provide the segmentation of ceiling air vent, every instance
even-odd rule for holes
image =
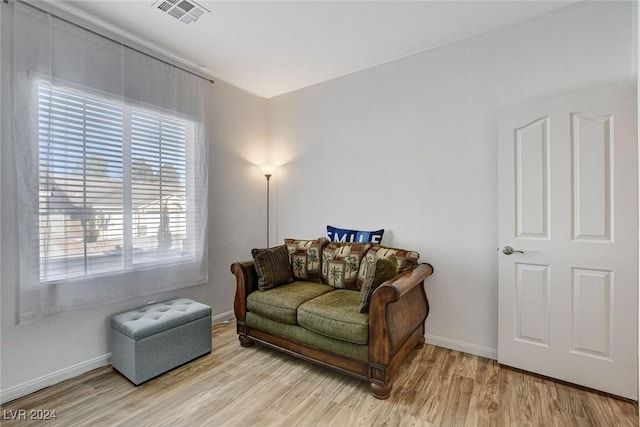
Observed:
[[[152,6],[155,7],[161,11],[167,13],[177,19],[187,24],[188,24],[197,20],[205,13],[210,13],[210,11],[204,7],[192,0],[158,0],[153,2]]]

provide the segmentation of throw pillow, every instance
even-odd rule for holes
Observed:
[[[327,225],[327,234],[330,241],[341,242],[364,243],[370,242],[375,243],[381,243],[384,231],[384,229],[373,231],[366,231],[342,229]]]
[[[286,239],[284,241],[287,246],[292,270],[294,278],[304,280],[316,282],[322,282],[321,268],[322,250],[328,241],[325,237],[314,240],[308,240]]]
[[[367,265],[365,269],[366,275],[366,279],[363,283],[360,292],[360,301],[359,312],[364,313],[368,312],[372,294],[381,284],[393,278],[397,273],[396,262],[395,257],[367,260],[363,260],[362,263]]]
[[[285,284],[293,282],[293,278],[289,261],[289,254],[286,244],[280,246],[264,249],[253,249],[252,254],[258,277],[258,286],[259,290],[263,291]]]
[[[362,258],[371,245],[367,243],[339,243],[331,242],[323,248],[322,271],[322,282],[336,288],[357,289],[357,281],[359,268]]]
[[[401,273],[416,265],[420,255],[418,252],[395,248],[392,248],[379,245],[373,245],[366,254],[365,258],[370,262],[376,259],[387,259],[393,256],[396,260],[397,274]],[[364,271],[362,269],[364,264],[361,264],[361,271],[358,273],[357,286],[360,290],[365,279]]]

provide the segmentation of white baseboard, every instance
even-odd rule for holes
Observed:
[[[9,401],[22,397],[34,392],[61,382],[75,377],[90,371],[110,364],[111,353],[109,353],[51,373],[4,390],[0,390],[0,403],[4,404]]]
[[[235,314],[233,310],[232,310],[225,312],[212,317],[212,325],[226,321],[234,318]]]
[[[442,337],[426,334],[425,337],[427,343],[437,346],[463,352],[487,358],[497,360],[497,349],[490,348]]]

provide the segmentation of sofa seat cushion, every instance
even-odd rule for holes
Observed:
[[[359,313],[360,297],[360,292],[349,290],[336,290],[305,302],[299,306],[297,320],[299,325],[319,334],[333,338],[357,344],[368,344],[368,329],[369,317],[368,313]]]
[[[247,298],[247,308],[249,312],[253,312],[269,319],[287,324],[295,325],[297,320],[296,311],[300,305],[312,299],[335,290],[330,286],[318,283],[303,281],[294,281],[294,282],[264,291],[253,291]]]
[[[319,350],[362,361],[367,362],[369,351],[368,345],[364,345],[333,339],[328,337],[311,331],[298,325],[290,325],[268,319],[254,313],[248,312],[246,318],[246,323],[249,327],[268,332],[272,334],[280,336]]]

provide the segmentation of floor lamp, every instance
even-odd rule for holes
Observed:
[[[270,179],[274,172],[277,166],[269,164],[264,165],[259,166],[265,177],[267,182],[266,191],[266,247],[269,248],[269,231],[270,219],[269,221],[270,208],[269,204],[270,198]]]

